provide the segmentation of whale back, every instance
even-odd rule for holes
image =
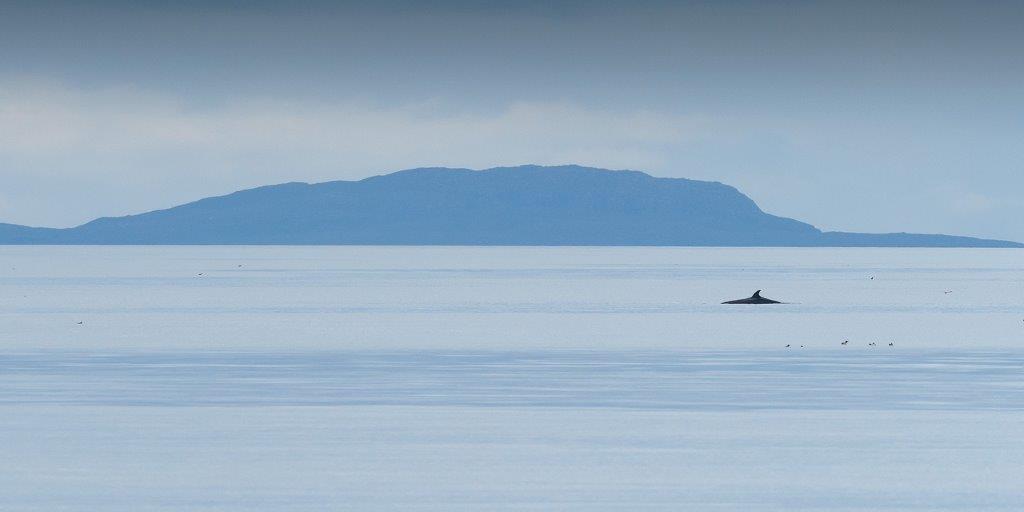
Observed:
[[[747,298],[723,302],[723,304],[779,304],[780,302],[775,300],[769,299],[761,296],[760,294],[761,290],[757,290],[751,297]]]

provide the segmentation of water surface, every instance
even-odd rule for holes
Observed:
[[[245,247],[0,247],[0,511],[602,510],[1017,510],[1024,501],[1024,293],[1024,261],[1017,250],[579,248]],[[720,301],[748,296],[756,289],[787,304],[768,306],[722,306]]]

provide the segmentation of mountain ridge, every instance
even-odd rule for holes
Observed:
[[[317,183],[293,182],[251,188],[148,212],[118,217],[102,217],[72,228],[38,228],[0,223],[0,244],[117,245],[576,245],[872,247],[1024,247],[1015,242],[946,235],[899,233],[875,234],[822,231],[807,223],[766,213],[738,189],[719,182],[657,177],[638,171],[601,169],[571,165],[546,167],[531,165],[480,170],[436,167],[409,169],[352,181],[339,180]]]

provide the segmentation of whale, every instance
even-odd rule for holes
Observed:
[[[760,295],[761,290],[757,290],[750,298],[740,299],[723,302],[722,304],[781,304],[781,302],[766,298]]]

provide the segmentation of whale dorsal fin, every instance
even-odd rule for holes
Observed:
[[[752,296],[751,298],[762,298],[760,294],[761,290],[757,290]]]

